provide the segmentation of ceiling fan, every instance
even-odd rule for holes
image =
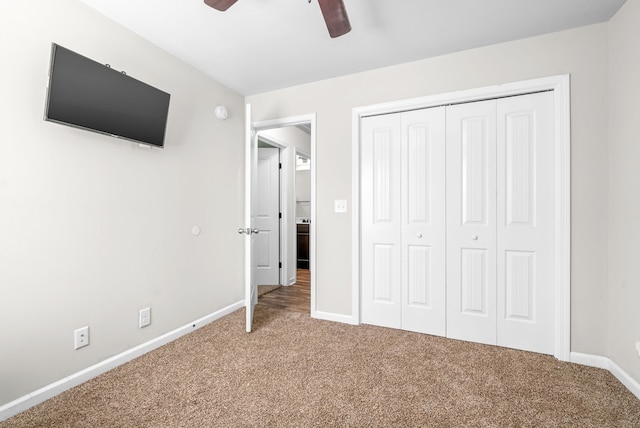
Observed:
[[[351,30],[351,26],[349,20],[343,0],[318,0],[323,16],[331,37],[334,38],[341,36],[347,33]],[[219,11],[225,11],[234,4],[235,4],[237,0],[204,0],[205,4]]]

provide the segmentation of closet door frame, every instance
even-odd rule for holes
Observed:
[[[570,230],[571,223],[570,196],[570,76],[567,74],[474,89],[416,98],[355,108],[352,111],[352,197],[353,203],[352,218],[352,318],[356,324],[361,324],[361,298],[360,211],[360,135],[361,119],[368,116],[394,113],[431,107],[519,95],[544,91],[554,91],[554,177],[554,221],[556,228],[554,239],[554,281],[555,285],[554,302],[554,356],[561,361],[570,361],[570,289],[571,253]]]

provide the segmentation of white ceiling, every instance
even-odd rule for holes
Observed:
[[[626,0],[344,0],[353,29],[346,35],[332,40],[329,36],[316,0],[240,0],[226,12],[219,12],[205,5],[203,0],[83,0],[83,2],[243,95],[249,95],[357,72],[590,24],[607,21]]]

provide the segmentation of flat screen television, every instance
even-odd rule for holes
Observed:
[[[109,66],[92,60],[54,43],[52,47],[48,92],[45,110],[45,120],[68,125],[117,137],[152,146],[163,147],[170,100],[169,94],[113,69]]]

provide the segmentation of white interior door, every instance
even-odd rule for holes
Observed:
[[[251,333],[254,309],[257,302],[257,287],[256,280],[257,276],[256,267],[256,253],[255,236],[259,231],[255,225],[256,214],[257,182],[257,145],[256,134],[253,126],[251,110],[251,105],[247,104],[245,108],[245,199],[244,228],[240,229],[245,235],[245,297],[246,319],[246,331]]]
[[[554,220],[553,95],[548,92],[452,106],[447,111],[447,207],[448,215],[447,238],[448,251],[447,256],[447,336],[454,338],[549,354],[554,353]]]
[[[554,354],[554,256],[555,206],[553,93],[547,92],[362,118],[361,123],[361,311],[362,322],[549,354]]]
[[[280,171],[279,148],[266,148],[260,147],[257,153],[257,200],[255,226],[260,232],[255,238],[257,250],[256,258],[257,285],[277,285],[280,281],[280,220],[279,216],[280,210]]]
[[[445,335],[445,164],[445,107],[440,107],[363,119],[362,170],[363,174],[361,206],[362,212],[362,316],[365,323],[439,335]]]
[[[402,113],[401,122],[402,160],[401,164],[402,224],[402,329],[442,336],[445,335],[445,282],[446,257],[445,240],[446,236],[445,207],[445,106]]]
[[[447,337],[489,344],[496,344],[496,100],[450,106],[447,110],[446,192],[447,196]]]
[[[381,116],[362,118],[362,139],[361,154],[362,158],[361,227],[361,241],[362,319],[364,323],[396,328],[401,328],[402,323],[401,306],[401,285],[402,227],[401,216],[402,212],[401,181],[401,113]]]
[[[554,240],[554,158],[553,93],[547,92],[502,99],[497,104],[498,183],[497,236],[497,289],[498,306],[497,345],[549,354],[554,354]]]

